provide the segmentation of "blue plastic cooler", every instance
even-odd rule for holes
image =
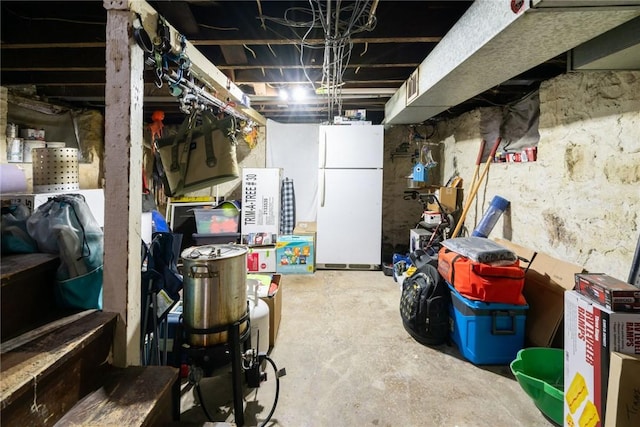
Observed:
[[[495,364],[493,365],[508,364],[514,360],[519,350],[523,348],[527,305],[516,305],[497,303],[489,303],[467,299],[460,294],[449,284],[452,300],[450,311],[451,337],[458,347],[462,355],[473,363],[479,365]]]

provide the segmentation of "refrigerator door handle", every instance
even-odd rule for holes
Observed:
[[[321,138],[321,145],[320,149],[321,161],[321,168],[325,168],[326,167],[327,147],[327,134],[326,129],[323,133],[323,138]]]
[[[325,169],[321,169],[320,188],[320,207],[324,207],[325,206],[325,202],[326,178],[326,173]]]

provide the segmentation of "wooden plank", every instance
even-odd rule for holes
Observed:
[[[59,259],[57,255],[42,253],[33,253],[29,254],[21,254],[3,255],[1,259],[1,284],[4,286],[14,280],[21,280],[21,275],[26,277],[46,271],[57,268],[59,263]]]
[[[4,341],[13,338],[58,316],[58,309],[55,304],[53,289],[56,270],[60,262],[56,255],[39,253],[3,256],[0,262],[2,266],[2,275],[0,293],[0,340]]]
[[[141,263],[140,248],[141,242],[142,184],[143,122],[144,68],[144,53],[129,37],[133,16],[129,10],[130,2],[125,0],[105,0],[103,4],[107,10],[106,45],[105,126],[105,152],[104,159],[105,193],[103,304],[105,310],[120,313],[114,345],[114,364],[121,367],[140,364],[140,356],[141,278]]]
[[[102,387],[87,396],[71,409],[56,425],[63,426],[85,426],[89,425],[112,426],[143,426],[160,425],[171,422],[171,401],[175,383],[179,380],[177,368],[165,366],[131,366],[124,369],[116,370],[110,373]]]
[[[0,414],[3,425],[52,425],[80,399],[100,385],[104,379],[104,372],[112,343],[116,314],[112,313],[96,312],[82,319],[0,356],[0,370],[2,378],[0,385]]]
[[[204,40],[190,40],[194,46],[233,46],[252,45],[256,46],[265,45],[299,45],[301,41],[293,39],[208,39]],[[51,43],[12,43],[2,44],[2,49],[71,49],[94,48],[105,48],[105,42],[53,42]],[[420,36],[418,37],[403,37],[351,38],[352,44],[362,44],[366,43],[375,44],[421,43],[438,43],[443,38],[439,36]],[[306,39],[305,42],[312,45],[324,45],[325,39]],[[145,27],[149,32],[150,30],[145,21]]]
[[[17,348],[42,336],[59,328],[74,322],[96,311],[95,308],[91,310],[86,310],[60,319],[37,328],[10,340],[2,343],[2,346],[0,350],[0,354],[3,354]]]

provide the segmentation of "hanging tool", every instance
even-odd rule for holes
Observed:
[[[472,178],[471,185],[470,183],[470,188],[473,188],[479,176],[479,171],[483,153],[485,148],[486,143],[486,139],[482,139],[479,150],[478,155],[476,160],[476,164]]]
[[[479,178],[472,187],[459,220],[454,231],[451,236],[451,238],[455,238],[457,236],[461,229],[469,209],[473,201],[482,182],[487,174],[501,140],[499,136],[496,140],[486,161],[485,166]]]

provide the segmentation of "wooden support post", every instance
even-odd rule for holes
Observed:
[[[133,14],[130,10],[131,2],[127,0],[104,0],[103,4],[107,12],[106,40],[105,139],[104,173],[105,181],[104,268],[103,307],[105,311],[116,312],[119,316],[113,350],[114,364],[121,367],[140,364],[141,272],[141,214],[143,134],[143,103],[144,83],[143,79],[144,59],[143,51],[130,38]]]

